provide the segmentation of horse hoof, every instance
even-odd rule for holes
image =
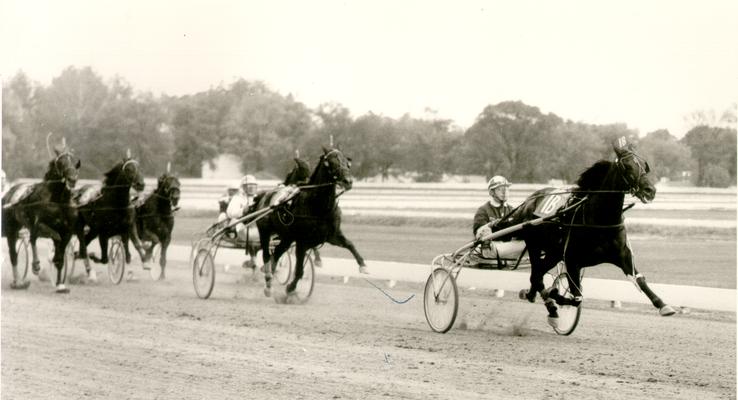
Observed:
[[[530,293],[528,289],[521,289],[519,292],[519,299],[523,300],[527,300],[529,302],[534,303],[535,301],[535,297],[534,295],[532,300],[529,296],[529,292]]]
[[[90,270],[88,273],[88,281],[97,283],[98,278],[97,280],[97,275],[95,270]]]
[[[56,286],[56,293],[63,294],[69,293],[70,291],[69,287],[68,289],[64,284],[60,284]]]
[[[315,267],[321,268],[323,266],[322,264],[322,260],[320,259],[316,259],[314,262]]]
[[[660,316],[670,316],[675,314],[676,312],[676,310],[672,307],[668,305],[665,305],[659,309],[659,312]]]
[[[548,324],[554,329],[558,329],[559,324],[558,326],[559,319],[557,318],[552,317],[548,316],[547,319]]]
[[[359,272],[362,274],[367,274],[368,276],[369,272],[368,267],[364,266],[360,266],[359,268]]]
[[[27,289],[30,285],[30,281],[25,280],[20,282],[16,281],[11,282],[10,287],[11,289],[20,290]]]
[[[130,282],[131,281],[136,281],[137,279],[133,271],[128,271],[126,280]]]
[[[40,262],[32,262],[32,272],[34,275],[38,275],[41,269],[40,266]]]
[[[271,297],[271,288],[267,287],[265,288],[264,289],[264,295],[267,297]]]
[[[149,262],[145,262],[143,263],[142,264],[142,268],[147,271],[151,270],[151,266]]]

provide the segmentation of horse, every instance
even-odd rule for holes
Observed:
[[[108,239],[119,234],[124,243],[132,236],[134,246],[145,265],[148,260],[137,231],[134,207],[130,200],[129,192],[132,186],[137,192],[143,191],[145,185],[138,161],[127,155],[123,160],[119,162],[105,174],[102,188],[98,189],[91,185],[86,185],[77,190],[74,195],[78,205],[79,214],[76,225],[76,230],[80,243],[80,249],[78,257],[84,260],[86,271],[89,278],[95,281],[95,274],[89,264],[89,258],[98,263],[107,264],[108,260]],[[97,236],[102,254],[99,259],[92,253],[88,258],[87,247]],[[85,227],[90,228],[86,233]]]
[[[290,247],[292,243],[296,243],[296,266],[295,273],[285,290],[288,297],[294,295],[297,283],[303,276],[305,255],[308,250],[325,243],[335,230],[333,218],[336,205],[336,186],[346,191],[352,188],[352,178],[350,172],[350,162],[339,149],[324,147],[318,163],[311,175],[307,184],[302,189],[298,189],[290,201],[279,202],[281,191],[271,192],[264,195],[255,206],[255,210],[274,209],[272,213],[257,222],[265,271],[265,287],[264,292],[267,297],[271,296],[271,279],[276,267],[276,262]],[[274,233],[281,239],[271,256],[269,251],[270,239]],[[287,187],[288,192],[295,193]]]
[[[74,225],[78,212],[71,202],[72,192],[76,185],[81,161],[73,155],[71,151],[64,144],[62,150],[55,149],[56,156],[50,162],[42,182],[34,184],[19,183],[13,186],[2,196],[2,233],[7,239],[14,281],[9,285],[13,289],[25,289],[30,285],[30,281],[18,282],[16,242],[23,227],[29,230],[33,256],[32,273],[38,274],[40,267],[36,244],[37,237],[51,238],[54,244],[54,255],[52,261],[57,270],[56,293],[68,293],[69,289],[65,287],[65,277],[61,275],[64,267],[64,253],[74,231]]]
[[[643,203],[651,202],[656,196],[656,189],[648,177],[650,169],[646,160],[635,152],[634,146],[621,138],[612,146],[616,156],[616,161],[600,160],[583,172],[579,177],[574,188],[563,192],[554,188],[547,188],[536,191],[494,227],[493,231],[548,215],[555,217],[548,223],[523,225],[523,230],[513,233],[525,241],[531,261],[530,288],[521,291],[520,297],[534,303],[537,292],[541,294],[548,311],[548,323],[555,327],[558,322],[557,308],[555,303],[575,305],[581,304],[581,272],[583,268],[605,263],[616,265],[650,300],[663,317],[675,314],[674,308],[666,304],[648,287],[645,277],[636,269],[623,220],[624,195],[629,192]],[[560,261],[564,261],[568,271],[569,283],[574,300],[566,299],[556,292],[548,293],[544,291],[543,276]],[[562,210],[557,216],[556,210]]]
[[[327,239],[327,243],[349,250],[354,257],[359,267],[361,273],[368,273],[366,263],[352,242],[345,236],[341,230],[341,208],[336,204],[332,217],[334,227],[333,232]],[[293,158],[295,165],[285,178],[284,185],[294,185],[299,186],[306,185],[310,177],[310,167],[308,162],[298,157]],[[320,267],[322,263],[319,251],[316,247],[313,251],[315,258],[315,264]]]
[[[171,240],[174,223],[174,213],[178,208],[180,196],[180,182],[178,178],[171,174],[168,167],[167,171],[158,178],[155,190],[139,205],[135,207],[135,213],[136,227],[141,240],[151,242],[151,246],[145,247],[146,259],[151,259],[153,250],[156,244],[161,244],[161,250],[159,262],[161,273],[158,279],[162,280],[166,278],[166,260],[167,250]],[[131,257],[127,237],[124,246],[127,264]]]

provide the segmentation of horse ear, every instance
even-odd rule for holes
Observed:
[[[76,164],[75,167],[76,169],[80,169],[81,165],[81,160],[78,159]]]
[[[325,146],[322,146],[322,148],[324,155],[329,153],[330,150]]]

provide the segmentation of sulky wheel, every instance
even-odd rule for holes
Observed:
[[[25,281],[28,273],[29,267],[31,264],[31,247],[30,242],[28,236],[22,236],[16,241],[17,261],[17,270],[19,275],[16,279],[20,282]]]
[[[79,244],[76,236],[72,236],[69,241],[65,249],[64,258],[64,267],[66,271],[66,276],[71,280],[74,275],[76,258],[75,257],[75,252]]]
[[[210,252],[208,248],[200,248],[192,261],[193,283],[196,293],[201,299],[207,299],[211,294],[214,286],[215,276],[215,267],[212,253]]]
[[[303,265],[304,265],[302,278],[298,282],[295,291],[296,294],[299,299],[304,302],[311,296],[314,286],[315,275],[314,264],[314,260],[311,256],[311,252],[307,251],[305,256]]]
[[[454,276],[446,268],[438,267],[429,276],[425,286],[424,295],[424,309],[427,322],[433,331],[440,333],[446,333],[452,327],[458,312],[458,290]]]
[[[290,281],[291,277],[293,273],[294,257],[294,250],[295,246],[293,245],[283,254],[277,262],[273,275],[277,283],[281,285],[287,285]]]
[[[116,285],[120,284],[124,275],[126,262],[125,257],[125,253],[122,240],[117,235],[109,239],[108,260],[108,271],[111,282]]]
[[[558,322],[552,327],[557,334],[565,336],[570,335],[574,331],[578,324],[581,313],[581,301],[576,305],[566,304],[574,298],[571,292],[569,276],[564,263],[561,262],[549,272],[546,277],[547,281],[552,283],[550,285],[545,284],[549,291],[557,291],[561,298],[565,299],[564,304],[557,300],[556,304],[558,316]]]

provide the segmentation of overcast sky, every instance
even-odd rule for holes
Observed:
[[[515,99],[568,119],[599,124],[622,122],[644,134],[664,127],[680,138],[686,131],[683,117],[697,110],[725,111],[738,98],[738,1],[433,1],[160,1],[146,0],[78,1],[0,0],[0,36],[1,44],[0,73],[5,81],[21,69],[33,80],[46,85],[67,66],[90,66],[106,80],[117,74],[129,81],[137,90],[178,95],[198,92],[236,79],[261,80],[283,95],[290,94],[310,107],[329,101],[344,104],[356,117],[369,111],[395,118],[406,112],[422,117],[427,107],[467,129],[486,105]]]

